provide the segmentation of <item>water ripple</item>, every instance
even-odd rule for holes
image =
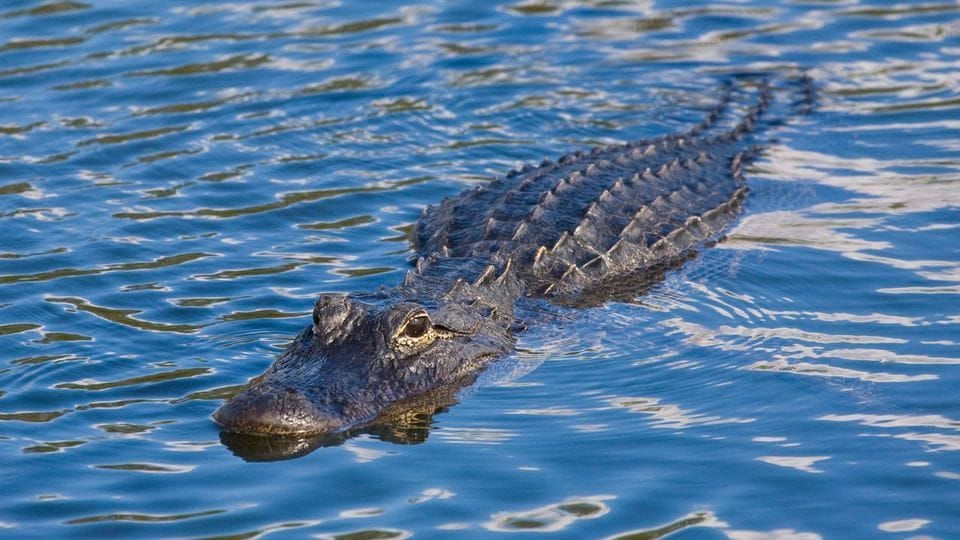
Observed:
[[[353,539],[525,531],[609,538],[655,538],[688,531],[741,539],[865,537],[887,532],[949,538],[960,526],[951,506],[960,474],[956,407],[960,301],[958,92],[960,7],[953,2],[716,2],[708,4],[579,0],[399,3],[381,7],[333,0],[131,3],[35,0],[0,7],[0,349],[0,450],[6,455],[0,528],[11,535],[224,538],[309,535]],[[306,323],[316,294],[394,286],[408,265],[407,239],[421,209],[518,166],[595,144],[620,142],[688,128],[713,107],[722,82],[764,73],[774,81],[804,72],[814,79],[819,95],[812,114],[779,122],[768,134],[775,140],[746,170],[750,191],[743,217],[728,235],[633,303],[564,312],[543,304],[521,314],[532,321],[519,354],[493,366],[463,401],[434,415],[426,437],[398,444],[361,434],[330,448],[305,443],[299,459],[268,464],[243,462],[221,444],[209,414],[262,370]],[[821,504],[841,496],[842,512]]]

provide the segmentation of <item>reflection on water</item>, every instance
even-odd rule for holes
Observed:
[[[611,510],[604,501],[616,498],[609,495],[598,495],[598,496],[571,498],[561,503],[553,504],[527,511],[510,513],[506,512],[495,514],[485,527],[494,531],[523,531],[554,532],[561,531],[577,520],[601,518]]]
[[[360,435],[370,435],[381,441],[395,444],[408,445],[420,444],[426,441],[430,434],[433,426],[433,415],[444,411],[444,408],[432,408],[427,411],[407,411],[402,416],[377,419],[376,423],[340,433],[306,437],[292,436],[265,436],[220,432],[220,440],[234,455],[249,461],[271,461],[298,458],[306,455],[320,448],[338,446],[351,439]]]
[[[960,308],[960,149],[959,143],[960,4],[946,2],[598,2],[590,0],[388,3],[310,1],[131,4],[109,0],[29,1],[0,6],[0,444],[4,453],[0,530],[14,536],[403,538],[414,536],[482,537],[516,531],[604,538],[658,538],[679,532],[737,539],[869,537],[894,534],[947,539],[960,528],[955,497],[960,471],[957,411]],[[307,320],[312,300],[320,292],[367,290],[399,282],[408,263],[405,236],[423,207],[518,166],[598,143],[623,141],[688,128],[714,105],[721,80],[741,73],[791,74],[803,69],[815,79],[820,94],[815,112],[779,127],[772,143],[747,172],[751,190],[743,217],[726,238],[636,300],[582,311],[535,307],[518,355],[495,366],[458,405],[349,434],[348,440],[222,440],[208,415],[269,363]]]

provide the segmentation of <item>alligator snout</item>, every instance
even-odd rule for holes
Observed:
[[[341,423],[335,415],[319,408],[300,392],[290,387],[267,384],[261,384],[249,388],[223,405],[214,413],[213,418],[225,431],[236,433],[274,435],[310,435],[338,431]]]

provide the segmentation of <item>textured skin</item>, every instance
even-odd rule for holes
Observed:
[[[725,93],[718,106],[700,125],[685,133],[564,155],[556,162],[546,160],[536,167],[528,165],[486,185],[425,209],[414,238],[421,257],[461,257],[485,260],[499,268],[509,261],[529,294],[565,304],[597,304],[606,300],[601,290],[605,284],[683,258],[686,253],[718,235],[734,218],[746,193],[741,171],[748,145],[742,139],[752,132],[770,102],[770,87],[761,86],[755,103],[733,128],[717,135],[710,130],[726,110],[731,91]]]
[[[419,258],[400,286],[367,293],[323,296],[316,302],[313,325],[304,330],[270,368],[213,415],[225,432],[247,434],[317,435],[344,434],[356,428],[415,413],[429,413],[453,403],[458,390],[472,383],[486,364],[511,352],[516,328],[515,309],[533,298],[573,306],[597,305],[611,299],[631,299],[718,236],[735,218],[747,193],[741,168],[759,149],[758,129],[776,123],[766,117],[775,93],[765,81],[727,86],[716,106],[699,125],[683,133],[569,154],[536,166],[527,165],[487,184],[425,209],[412,238]],[[806,112],[813,103],[813,84],[804,76],[791,89],[799,98],[788,113]],[[398,340],[418,322],[428,338]],[[404,342],[427,343],[410,349]],[[734,105],[742,97],[750,106]]]

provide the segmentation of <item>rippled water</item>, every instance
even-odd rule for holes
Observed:
[[[952,538],[960,531],[960,4],[841,1],[688,3],[567,0],[535,2],[127,2],[5,2],[0,17],[0,537],[485,537],[518,530],[572,537],[822,538]],[[398,283],[411,255],[404,236],[424,206],[518,165],[602,142],[616,142],[685,129],[713,105],[721,82],[738,73],[794,74],[806,69],[821,89],[817,110],[776,130],[776,141],[748,172],[751,193],[744,216],[725,241],[668,278],[636,303],[561,314],[562,323],[532,329],[490,380],[434,420],[426,442],[401,446],[366,434],[291,461],[244,462],[223,445],[209,414],[250,377],[260,373],[305,322],[319,292],[363,290]]]

